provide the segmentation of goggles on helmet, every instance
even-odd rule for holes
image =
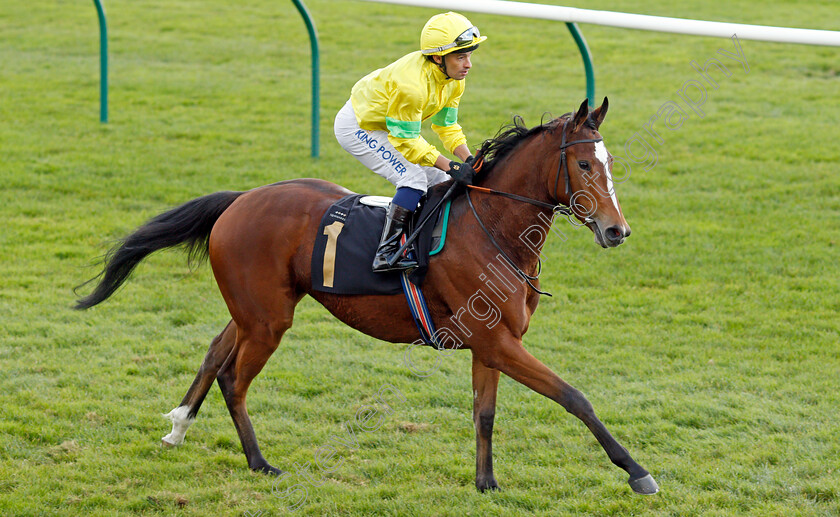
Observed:
[[[472,26],[456,37],[455,41],[444,46],[422,50],[422,54],[430,54],[444,51],[454,47],[461,47],[470,45],[474,40],[481,37],[479,29],[475,26]]]

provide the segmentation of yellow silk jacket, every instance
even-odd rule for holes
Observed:
[[[357,82],[352,89],[351,100],[359,126],[367,131],[380,130],[387,131],[389,142],[408,160],[418,165],[433,166],[440,152],[421,136],[421,122],[430,119],[432,128],[450,152],[467,141],[457,120],[459,101],[465,89],[465,80],[459,81],[447,78],[439,68],[424,57],[419,50],[405,56],[385,67],[374,71]]]

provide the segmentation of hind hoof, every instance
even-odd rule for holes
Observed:
[[[651,495],[655,494],[660,490],[656,482],[650,474],[649,474],[641,478],[628,480],[628,483],[633,491],[638,494],[647,495]]]

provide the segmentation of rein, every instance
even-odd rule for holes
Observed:
[[[538,294],[552,296],[551,293],[539,290],[531,281],[538,280],[541,273],[541,260],[538,256],[538,270],[535,276],[529,275],[516,265],[499,245],[480,218],[476,210],[469,194],[469,189],[466,193],[466,199],[471,210],[478,223],[489,239],[506,261],[527,284]],[[527,198],[517,199],[522,197],[520,196],[512,197],[513,195],[493,190],[470,186],[471,189],[479,190],[504,196],[519,200],[526,200],[533,204],[538,203],[542,206],[554,208],[554,205],[551,205]]]
[[[538,270],[535,276],[529,275],[515,264],[496,241],[479,216],[470,197],[469,190],[487,193],[504,197],[550,210],[554,213],[560,213],[567,216],[573,213],[571,207],[572,193],[565,150],[570,146],[583,143],[593,143],[602,141],[602,138],[577,140],[566,143],[565,131],[569,121],[567,118],[562,128],[560,149],[561,153],[555,180],[554,197],[559,201],[555,205],[527,197],[487,188],[469,185],[465,194],[471,211],[485,234],[507,262],[526,283],[536,292],[541,295],[553,296],[548,292],[539,290],[532,282],[539,279],[541,272],[541,260],[538,256]],[[560,204],[557,194],[561,170],[564,174],[565,186],[565,193],[569,201],[569,205]],[[475,161],[479,163],[473,168],[479,172],[484,163],[482,156]]]

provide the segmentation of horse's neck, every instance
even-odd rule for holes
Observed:
[[[540,251],[547,236],[552,215],[551,210],[528,203],[478,191],[470,193],[473,204],[481,220],[499,245],[523,270],[532,272],[536,269]],[[533,142],[526,142],[533,145],[524,145],[504,158],[495,167],[481,186],[502,192],[514,194],[546,203],[553,204],[547,191],[547,170],[550,166],[549,161]],[[470,210],[466,217],[474,217]]]
[[[513,193],[543,202],[552,204],[545,179],[549,174],[549,170],[552,166],[551,161],[553,153],[545,153],[545,134],[541,133],[531,137],[503,158],[495,166],[482,186],[504,192]]]

